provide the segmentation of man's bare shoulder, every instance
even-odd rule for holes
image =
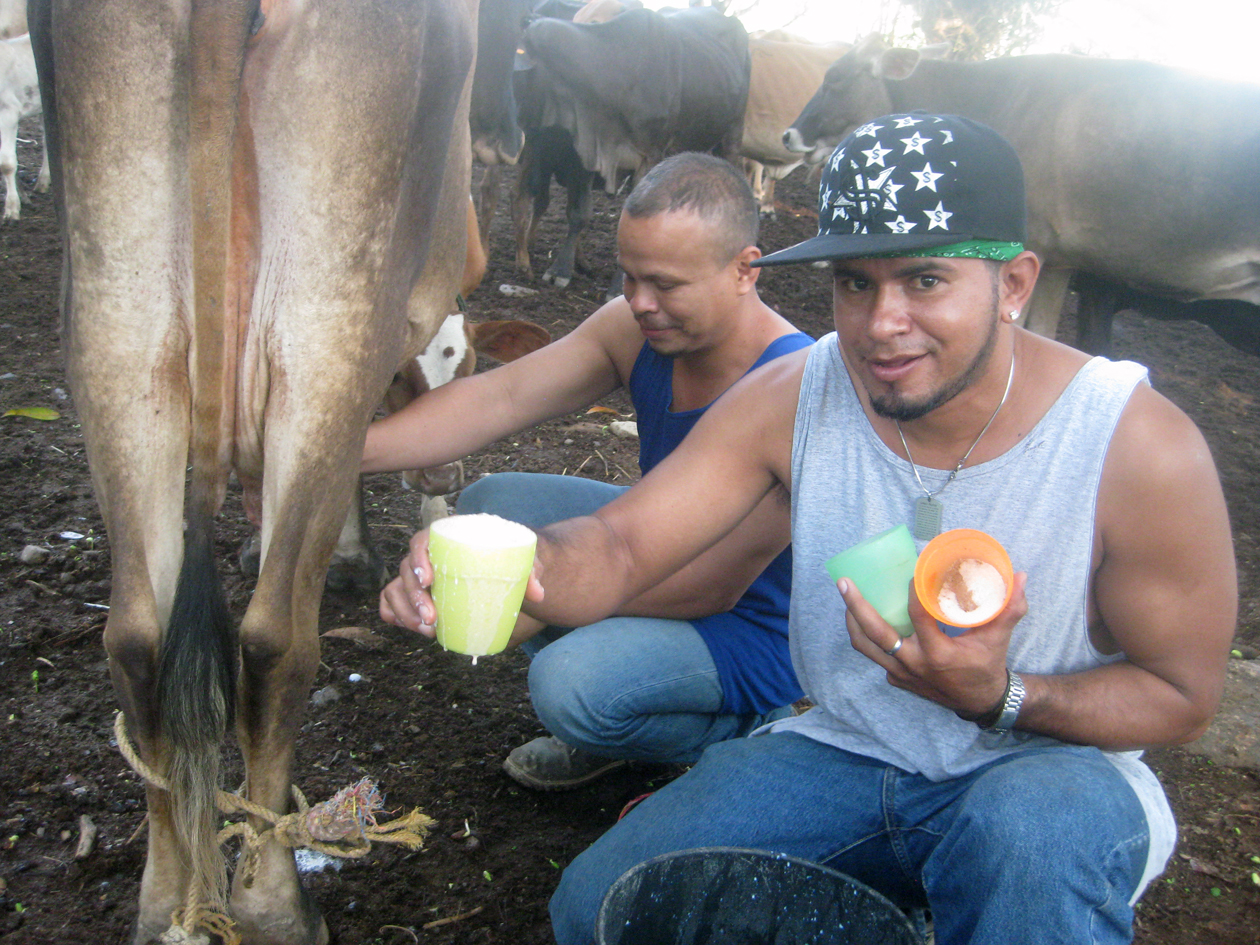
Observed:
[[[1106,476],[1116,484],[1131,488],[1161,490],[1180,484],[1193,487],[1203,486],[1220,493],[1219,477],[1209,448],[1200,430],[1182,410],[1145,382],[1135,388],[1117,424],[1106,461]]]
[[[643,343],[643,337],[629,304],[624,297],[618,297],[607,302],[585,319],[570,335],[574,340],[598,351],[616,366],[622,382],[626,383]]]
[[[1228,516],[1218,473],[1206,440],[1191,419],[1173,403],[1146,384],[1138,384],[1121,415],[1109,445],[1099,489],[1096,524],[1104,556],[1122,550],[1144,559],[1155,553],[1180,558],[1188,552],[1199,561],[1195,568],[1209,563],[1224,568],[1232,563]]]

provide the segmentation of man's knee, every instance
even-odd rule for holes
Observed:
[[[604,706],[603,692],[597,682],[604,667],[597,658],[593,667],[583,648],[570,646],[567,635],[551,643],[538,652],[531,661],[528,678],[530,697],[540,721],[550,732],[568,743],[580,746],[606,740],[600,722]]]
[[[496,514],[503,501],[503,491],[502,482],[497,475],[486,476],[467,486],[461,492],[456,505],[456,511],[460,514],[491,513]]]

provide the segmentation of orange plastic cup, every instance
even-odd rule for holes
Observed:
[[[1007,606],[1012,595],[1014,570],[1008,554],[1002,545],[988,534],[974,529],[954,529],[945,532],[932,539],[919,555],[914,572],[914,585],[917,596],[928,612],[939,621],[948,625],[963,628],[978,626],[989,621]],[[975,619],[968,619],[958,602],[954,604],[952,613],[942,609],[942,591],[948,581],[958,580],[959,565],[969,559],[983,562],[992,566],[1001,578],[1004,588],[1001,603],[995,610],[992,606],[978,606],[974,609]]]

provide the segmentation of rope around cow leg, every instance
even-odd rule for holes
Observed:
[[[253,815],[268,825],[258,831],[246,820],[230,824],[220,831],[216,840],[221,844],[233,837],[241,837],[244,849],[239,867],[243,884],[248,888],[254,882],[261,845],[271,840],[289,848],[305,848],[340,858],[359,858],[370,852],[372,841],[402,845],[410,850],[420,850],[434,821],[417,808],[399,818],[378,825],[376,816],[384,807],[377,784],[366,778],[341,790],[327,801],[311,806],[296,785],[291,787],[296,810],[282,816],[235,793],[216,791],[216,805],[222,813]],[[199,927],[221,937],[226,945],[239,945],[231,918],[193,899],[191,892],[183,911],[172,916],[173,926],[181,928],[186,938],[171,941],[193,941],[193,932]],[[116,714],[114,730],[119,750],[132,769],[154,787],[169,792],[169,784],[140,758],[127,733],[122,711]]]

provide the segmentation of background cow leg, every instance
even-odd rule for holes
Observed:
[[[502,165],[496,164],[486,165],[480,187],[477,211],[478,225],[478,233],[482,247],[488,246],[489,233],[492,221],[499,201],[500,181],[502,174]]]
[[[16,142],[20,112],[6,104],[0,104],[0,174],[3,178],[5,189],[4,211],[3,220],[17,220],[20,216],[20,198],[16,175],[17,165]]]
[[[371,542],[366,517],[364,490],[361,479],[356,489],[356,496],[340,532],[328,571],[326,588],[340,592],[375,593],[381,589],[389,575],[383,560]]]
[[[555,251],[555,258],[543,276],[544,281],[559,288],[565,288],[570,284],[573,274],[575,254],[581,233],[589,221],[591,210],[591,193],[593,174],[587,170],[572,174],[572,182],[568,187],[568,195],[566,213],[568,228],[565,238]]]
[[[1066,299],[1073,270],[1056,268],[1042,268],[1033,295],[1020,321],[1024,327],[1044,337],[1055,338],[1059,321]]]
[[[1109,356],[1111,349],[1111,332],[1114,316],[1120,305],[1124,287],[1111,280],[1078,270],[1071,283],[1077,294],[1076,337],[1075,345],[1080,350],[1090,354]]]
[[[550,198],[550,174],[541,171],[538,153],[531,140],[527,138],[518,167],[517,185],[512,201],[512,215],[516,249],[515,268],[524,273],[532,273],[530,254],[539,222],[549,206]]]

